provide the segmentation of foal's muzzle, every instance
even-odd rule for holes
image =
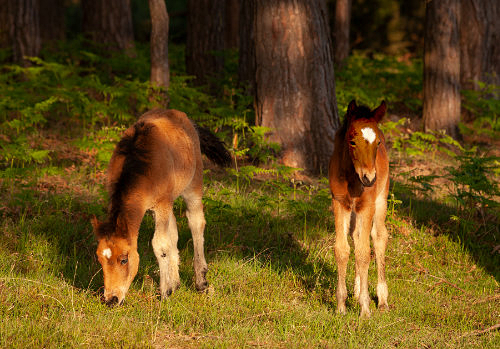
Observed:
[[[106,301],[105,302],[108,307],[113,307],[117,305],[122,305],[124,300],[123,299],[120,303],[117,296],[113,296],[113,297]]]
[[[366,187],[370,187],[373,186],[376,181],[376,175],[374,176],[372,180],[371,180],[365,175],[364,175],[361,180],[362,184]]]

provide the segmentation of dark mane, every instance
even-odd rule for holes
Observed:
[[[126,135],[118,143],[114,152],[114,156],[123,156],[125,157],[119,178],[115,183],[112,183],[110,193],[110,201],[108,211],[108,220],[99,226],[98,235],[110,237],[117,229],[117,218],[123,208],[123,198],[134,185],[139,177],[145,175],[149,167],[151,156],[151,152],[148,146],[148,140],[151,130],[154,126],[144,122],[140,122],[134,125],[134,130],[132,134]],[[126,229],[122,229],[121,233],[126,235]]]
[[[366,106],[362,105],[358,106],[355,111],[355,114],[351,117],[350,122],[361,119],[368,119],[370,118],[372,113],[370,109]],[[344,117],[343,123],[342,124],[338,131],[340,136],[345,137],[349,124],[349,119],[348,121],[347,113]]]

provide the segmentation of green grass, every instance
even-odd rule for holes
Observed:
[[[500,347],[498,327],[500,320],[500,219],[498,195],[488,189],[498,184],[498,159],[484,160],[488,151],[495,151],[498,134],[494,127],[482,125],[494,134],[488,142],[470,143],[465,148],[477,145],[476,162],[450,155],[450,141],[438,134],[408,133],[402,123],[387,122],[384,129],[391,144],[391,191],[387,223],[390,234],[386,264],[390,310],[382,314],[376,310],[376,273],[373,259],[369,275],[372,317],[368,320],[359,320],[359,306],[351,294],[354,277],[352,252],[348,272],[347,315],[335,314],[336,265],[333,252],[334,236],[330,197],[326,178],[298,179],[286,168],[273,165],[272,158],[278,149],[264,140],[264,129],[252,127],[251,101],[236,88],[234,59],[221,84],[222,96],[212,97],[202,88],[192,87],[183,70],[183,48],[174,46],[170,51],[172,67],[171,106],[184,110],[198,121],[220,132],[228,144],[235,144],[234,134],[238,134],[239,169],[224,171],[209,167],[205,172],[206,257],[209,264],[209,294],[196,293],[192,265],[193,249],[182,200],[175,203],[179,234],[181,289],[162,302],[158,296],[158,266],[151,245],[154,227],[152,215],[146,214],[139,236],[140,268],[123,306],[111,309],[100,303],[103,281],[90,221],[92,215],[103,217],[107,201],[104,185],[107,162],[124,126],[131,123],[138,114],[155,104],[155,91],[148,91],[148,47],[140,48],[136,60],[91,53],[77,40],[55,53],[48,53],[30,69],[0,66],[0,88],[7,95],[0,103],[0,316],[0,347],[98,347],[146,347],[393,348]],[[384,97],[400,116],[411,117],[420,109],[421,62],[399,62],[395,57],[354,55],[336,79],[340,110],[354,97],[372,107]],[[484,175],[479,183],[467,183],[468,170]],[[496,122],[497,103],[483,117]]]
[[[396,209],[389,222],[390,238],[387,255],[387,275],[390,294],[390,312],[380,313],[375,309],[376,277],[374,262],[370,270],[370,286],[372,319],[358,320],[359,307],[351,295],[348,300],[348,313],[344,316],[335,313],[336,266],[333,254],[333,217],[329,209],[330,199],[324,180],[314,182],[312,187],[299,187],[294,191],[291,182],[268,177],[254,180],[237,194],[235,176],[206,172],[205,207],[207,223],[206,246],[211,291],[208,295],[196,293],[193,282],[192,244],[182,201],[176,204],[175,211],[178,218],[182,286],[172,297],[159,301],[157,264],[150,243],[154,228],[152,217],[146,215],[139,238],[140,268],[123,307],[109,309],[100,302],[102,275],[94,253],[96,245],[88,218],[93,214],[103,214],[104,195],[90,178],[81,175],[88,168],[83,164],[70,174],[53,170],[51,176],[37,170],[26,169],[22,181],[19,177],[3,179],[1,183],[4,208],[0,249],[0,347],[246,347],[250,346],[279,347],[499,347],[500,338],[497,331],[479,332],[497,324],[500,314],[498,275],[487,270],[470,250],[446,231],[437,232],[414,218],[404,202]],[[352,286],[354,276],[352,260],[349,267],[348,284]],[[80,186],[63,184],[78,181]]]

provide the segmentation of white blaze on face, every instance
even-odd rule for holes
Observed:
[[[374,142],[376,138],[376,135],[373,129],[369,127],[366,127],[361,130],[364,139],[368,141],[370,144]]]
[[[104,250],[103,249],[102,254],[103,256],[109,259],[110,257],[111,259],[112,253],[111,251],[110,248],[108,248]]]

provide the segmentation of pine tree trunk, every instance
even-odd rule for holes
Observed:
[[[431,0],[427,2],[426,13],[424,52],[424,90],[423,117],[425,130],[444,130],[453,137],[458,137],[458,123],[460,119],[460,60],[459,37],[459,14],[460,8],[458,0]]]
[[[40,33],[42,42],[44,44],[51,41],[58,40],[65,40],[66,35],[65,30],[65,13],[64,0],[39,0]]]
[[[8,6],[8,0],[0,0],[0,14],[0,49],[6,49],[11,48],[11,44],[9,32],[10,32]]]
[[[497,0],[461,0],[461,14],[460,33],[461,63],[460,76],[461,84],[463,89],[478,89],[476,81],[480,81],[492,84],[500,85],[500,2]]]
[[[239,24],[240,4],[240,0],[226,0],[225,9],[225,27],[224,31],[225,39],[225,49],[234,48],[238,48],[239,42]]]
[[[335,63],[338,67],[342,67],[349,54],[350,44],[350,30],[351,10],[352,4],[351,0],[337,0],[336,3],[334,32]]]
[[[104,1],[86,0],[82,0],[83,16],[83,30],[90,39],[96,43],[105,44],[112,49],[120,50],[131,56],[135,55],[135,49],[130,0],[108,0]]]
[[[243,86],[247,94],[254,96],[255,94],[255,76],[256,72],[255,51],[255,40],[254,23],[256,7],[256,4],[254,0],[246,0],[241,2],[239,28],[239,55],[238,76],[240,85]]]
[[[151,83],[155,85],[163,87],[167,90],[169,85],[169,78],[168,45],[169,19],[165,3],[165,0],[149,0],[149,5],[152,25],[150,45],[151,53]]]
[[[39,4],[38,0],[7,0],[7,8],[9,28],[9,36],[13,51],[13,58],[14,62],[24,65],[29,65],[29,62],[23,58],[29,56],[38,56],[41,46],[39,19]]]
[[[257,124],[271,128],[270,140],[281,144],[282,149],[281,160],[286,165],[300,168],[316,173],[326,171],[333,148],[334,134],[339,125],[336,103],[332,47],[327,19],[326,6],[325,1],[291,0],[272,1],[254,0],[256,5],[253,29],[255,34],[256,76],[256,114]]]
[[[188,0],[188,16],[187,31],[186,54],[186,69],[188,74],[196,76],[196,84],[203,84],[209,82],[210,78],[217,78],[222,72],[224,61],[221,55],[224,45],[225,0]]]

